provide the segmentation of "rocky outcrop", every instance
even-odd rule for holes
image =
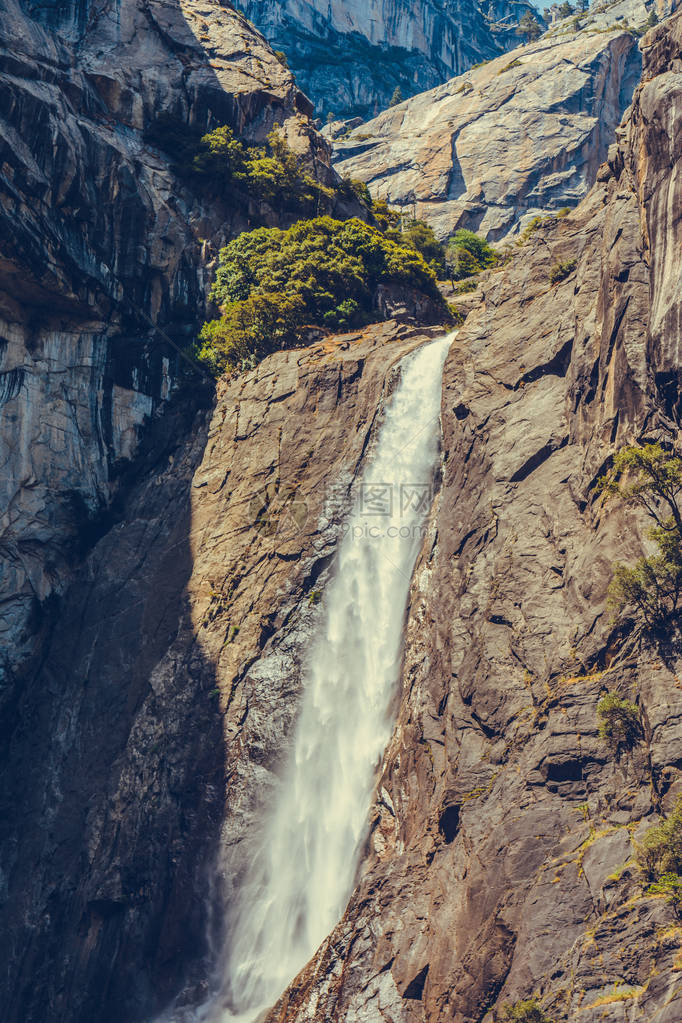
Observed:
[[[183,2],[34,5],[8,0],[0,11],[0,233],[3,239],[0,257],[0,591],[0,706],[8,706],[40,657],[40,639],[50,620],[51,600],[66,587],[72,563],[87,546],[116,489],[120,465],[134,453],[139,430],[171,392],[185,363],[178,353],[191,342],[203,312],[212,252],[257,211],[197,194],[174,170],[177,154],[159,129],[170,124],[196,134],[223,122],[250,139],[261,140],[277,121],[284,126],[291,144],[324,181],[330,178],[328,147],[310,125],[308,103],[262,37],[232,8]]]
[[[442,482],[412,587],[395,731],[382,763],[362,867],[345,916],[268,1017],[274,1020],[492,1023],[504,1003],[537,994],[553,1021],[678,1020],[682,1014],[677,982],[682,933],[666,899],[647,895],[633,859],[636,841],[682,791],[682,749],[679,641],[638,646],[611,625],[604,603],[613,563],[641,552],[645,525],[634,513],[596,497],[594,484],[616,448],[638,437],[675,436],[680,427],[679,190],[682,18],[675,17],[646,37],[644,81],[588,197],[567,218],[546,220],[506,266],[484,278],[478,303],[454,343],[444,371]],[[44,274],[15,258],[13,301],[35,297],[36,321],[15,320],[0,388],[9,445],[2,472],[17,482],[7,502],[3,620],[13,663],[3,716],[0,900],[5,953],[0,998],[8,1023],[138,1023],[174,999],[176,1020],[201,1002],[235,889],[257,840],[297,710],[301,654],[313,633],[352,481],[366,456],[400,356],[438,333],[393,323],[276,355],[214,394],[191,388],[160,405],[142,355],[123,361],[126,344],[151,340],[123,317],[120,301],[90,306],[78,272],[47,252]],[[598,735],[597,700],[614,688],[639,704],[644,729],[631,750],[616,752]],[[180,286],[170,271],[143,310],[180,310]],[[190,203],[160,150],[150,150],[168,201]],[[123,247],[115,257],[133,276],[139,254]],[[114,135],[140,144],[139,129],[123,124]],[[140,443],[134,425],[147,411],[153,414]],[[568,266],[563,282],[549,282],[558,263]],[[24,401],[30,375],[36,375],[33,405]],[[52,207],[26,202],[26,217]],[[115,384],[113,365],[131,374]]]
[[[614,628],[604,603],[614,561],[634,559],[642,550],[644,524],[633,512],[595,496],[595,483],[616,448],[642,437],[676,439],[680,427],[679,200],[682,19],[678,16],[646,37],[644,82],[589,196],[570,217],[544,225],[506,269],[490,277],[479,305],[457,337],[446,365],[443,409],[445,476],[413,585],[400,706],[395,732],[383,763],[362,877],[340,924],[268,1018],[278,1020],[498,1021],[502,1005],[537,995],[551,1021],[678,1020],[682,1014],[678,974],[682,936],[675,911],[663,897],[648,895],[635,861],[637,841],[682,792],[682,750],[679,637],[640,645]],[[638,703],[644,730],[632,749],[618,752],[598,734],[597,702],[604,691],[617,691]],[[561,283],[551,285],[549,272],[559,261],[574,267]]]
[[[367,183],[373,195],[428,221],[441,238],[463,226],[497,241],[541,213],[575,205],[591,187],[640,75],[641,60],[636,37],[622,29],[585,28],[577,33],[570,25],[567,30],[519,49],[387,111],[352,130],[333,126],[335,169]]]
[[[19,725],[8,739],[3,773],[2,906],[6,957],[0,991],[6,1023],[62,1021],[125,1023],[151,1018],[185,983],[180,1002],[198,1003],[210,974],[207,945],[208,888],[214,887],[213,937],[217,942],[224,919],[214,884],[214,861],[226,794],[230,807],[222,825],[223,844],[233,850],[227,888],[236,882],[260,818],[296,707],[299,688],[298,657],[319,613],[315,593],[325,580],[349,486],[364,455],[394,363],[407,351],[436,334],[393,323],[275,356],[225,388],[215,407],[192,416],[194,403],[175,398],[157,418],[121,488],[121,498],[64,598],[40,665],[20,694],[16,711]]]
[[[241,0],[237,5],[278,49],[284,52],[302,87],[313,100],[320,117],[332,113],[342,117],[371,116],[387,106],[397,87],[405,97],[429,89],[483,60],[487,60],[518,45],[520,38],[517,26],[524,14],[530,10],[541,25],[545,25],[541,14],[531,4],[518,0],[495,2],[468,0],[456,5],[439,0],[415,3],[410,0],[385,0],[371,4],[350,0],[329,3],[325,0]]]

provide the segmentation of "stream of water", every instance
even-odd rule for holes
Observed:
[[[301,709],[296,728],[293,756],[282,783],[279,801],[265,827],[260,851],[242,888],[220,995],[199,1010],[196,1018],[203,1023],[253,1020],[278,998],[340,919],[352,889],[378,767],[392,730],[390,711],[399,677],[404,620],[410,582],[430,506],[439,450],[442,368],[452,336],[422,346],[401,361],[401,378],[387,405],[375,445],[353,492],[354,505],[338,549],[332,578],[323,596],[323,625],[308,654]]]

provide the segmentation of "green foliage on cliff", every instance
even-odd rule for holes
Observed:
[[[644,837],[637,847],[637,859],[646,879],[655,884],[663,885],[664,890],[658,894],[671,894],[675,891],[679,892],[679,887],[682,883],[682,829],[682,797],[679,797],[669,817],[647,831]]]
[[[618,618],[631,608],[646,627],[652,629],[664,627],[670,616],[677,612],[682,594],[682,543],[673,522],[669,519],[668,528],[652,528],[647,535],[656,545],[659,553],[638,559],[634,566],[616,565],[609,591],[609,603]]]
[[[299,217],[290,229],[260,228],[243,233],[221,251],[219,266],[211,297],[221,308],[222,316],[203,325],[195,351],[200,361],[214,373],[249,367],[271,352],[302,343],[305,326],[322,326],[334,329],[354,328],[380,318],[376,294],[380,284],[416,289],[442,308],[444,322],[449,319],[448,309],[437,287],[436,276],[445,274],[445,251],[428,224],[415,220],[403,225],[401,216],[381,201],[374,203],[365,183],[345,177],[330,188],[323,185],[304,169],[276,126],[263,147],[248,146],[224,125],[201,137],[178,134],[177,125],[164,122],[155,143],[175,148],[185,176],[198,188],[218,197],[246,196],[284,215],[285,223]],[[373,222],[370,226],[358,218],[342,221],[329,216],[331,209],[357,209],[359,204]]]
[[[530,999],[504,1006],[502,1018],[506,1023],[552,1023],[540,1007],[536,999]]]
[[[408,222],[403,226],[402,235],[398,240],[403,244],[414,249],[422,255],[424,259],[431,267],[439,279],[445,275],[445,248],[437,239],[432,228],[426,222],[416,219]]]
[[[624,448],[616,455],[612,469],[600,482],[600,490],[607,495],[618,495],[627,503],[642,507],[655,523],[647,534],[655,546],[656,552],[637,561],[634,566],[616,565],[609,593],[609,601],[617,618],[630,613],[649,629],[661,628],[677,612],[682,596],[682,511],[680,505],[682,490],[682,459],[657,443]]]
[[[539,38],[542,34],[542,29],[537,20],[530,11],[526,11],[521,19],[519,23],[519,31],[531,42]]]
[[[638,707],[633,703],[622,698],[615,693],[607,693],[599,701],[597,707],[597,714],[600,721],[599,733],[602,738],[617,746],[629,746],[633,744],[639,735],[641,730]]]
[[[265,147],[247,146],[236,138],[229,126],[222,126],[203,136],[192,162],[191,171],[194,179],[217,195],[240,191],[261,202],[265,202],[279,209],[306,214],[312,214],[329,205],[334,196],[334,190],[323,185],[301,168],[298,158],[291,150],[277,127],[268,135]]]
[[[449,318],[433,272],[417,249],[388,238],[377,228],[355,218],[343,222],[326,216],[298,222],[288,229],[262,228],[241,234],[221,250],[219,266],[211,296],[222,309],[222,317],[203,326],[197,356],[215,372],[251,364],[272,351],[298,344],[306,324],[344,329],[362,325],[378,318],[374,304],[377,288],[383,284],[416,289],[443,306],[444,321]]]
[[[557,284],[567,278],[575,270],[577,263],[577,259],[572,259],[567,261],[557,263],[552,266],[549,273],[549,280],[551,285]]]
[[[289,296],[279,293],[269,293],[261,295],[254,295],[243,301],[231,303],[225,307],[222,318],[205,323],[200,333],[196,354],[199,360],[213,374],[217,376],[228,368],[251,368],[267,355],[279,349],[295,346],[299,339],[299,330],[304,308],[303,300],[296,296]]]
[[[445,252],[445,263],[453,280],[459,280],[476,275],[485,269],[495,266],[500,260],[499,254],[495,251],[485,239],[468,230],[460,229],[449,239]]]

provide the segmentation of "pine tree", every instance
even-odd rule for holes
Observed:
[[[523,35],[525,35],[528,41],[535,41],[542,33],[541,27],[536,19],[530,11],[526,11],[521,19],[519,23],[519,28]]]
[[[397,86],[394,91],[389,103],[389,108],[400,104],[403,100],[402,90],[401,90],[400,86]]]

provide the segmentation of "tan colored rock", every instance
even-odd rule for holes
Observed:
[[[678,788],[682,699],[677,635],[638,645],[611,623],[604,600],[615,560],[631,561],[641,553],[647,524],[631,511],[596,498],[594,485],[615,449],[642,437],[676,441],[680,425],[678,227],[670,212],[679,205],[679,116],[682,81],[675,68],[682,39],[680,15],[648,36],[644,80],[597,184],[573,215],[546,223],[503,271],[491,274],[446,363],[443,405],[446,475],[422,561],[413,581],[400,712],[378,782],[396,813],[392,819],[378,797],[371,816],[374,833],[362,874],[343,920],[267,1018],[280,1023],[306,1020],[494,1023],[505,1005],[536,996],[552,1021],[661,1019],[671,1023],[682,1016],[677,964],[681,942],[675,910],[663,899],[650,896],[636,862],[636,845]],[[607,689],[629,695],[640,706],[645,733],[631,750],[617,753],[598,735],[597,702]],[[562,283],[550,285],[550,268],[574,258],[577,266]]]
[[[605,31],[584,30],[554,37],[546,36],[388,110],[333,141],[336,170],[366,182],[374,196],[427,220],[442,239],[461,227],[479,232],[497,241],[540,213],[575,205],[592,185],[639,77],[641,60],[634,36],[615,28]]]
[[[36,660],[3,720],[0,909],[8,956],[0,985],[4,1023],[32,1023],[49,1018],[83,1022],[148,1020],[181,989],[188,1005],[201,1001],[209,976],[207,921],[209,889],[220,899],[213,871],[218,836],[232,852],[232,875],[222,878],[226,897],[244,865],[297,704],[300,656],[320,610],[310,595],[325,582],[350,482],[360,465],[396,360],[439,332],[390,323],[275,356],[223,388],[214,408],[196,414],[196,399],[170,402],[147,429],[136,461],[123,480],[119,505],[64,595],[45,647],[33,646]],[[214,940],[223,922],[221,912],[212,918]]]

